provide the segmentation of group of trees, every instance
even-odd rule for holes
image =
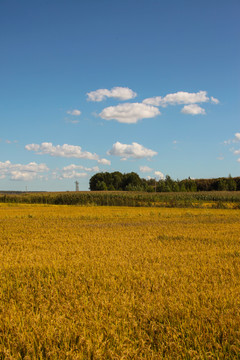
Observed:
[[[240,177],[233,178],[229,175],[227,178],[207,179],[192,179],[190,178],[182,180],[174,180],[168,175],[162,180],[148,179],[140,178],[138,174],[134,172],[121,174],[123,173],[117,171],[112,173],[106,172],[98,173],[91,177],[89,185],[91,191],[136,191],[159,192],[178,192],[215,191],[233,191],[240,190]]]

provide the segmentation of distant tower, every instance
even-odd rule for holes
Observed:
[[[79,191],[79,182],[77,181],[75,181],[76,189],[76,191]]]

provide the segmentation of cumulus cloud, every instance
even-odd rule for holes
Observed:
[[[147,166],[140,166],[140,171],[143,173],[148,173],[153,171],[153,169]]]
[[[236,155],[240,155],[240,148],[239,150],[235,150],[234,153]]]
[[[197,115],[202,114],[200,115],[204,115],[206,114],[205,109],[201,108],[199,105],[195,104],[190,104],[192,105],[186,105],[182,108],[181,112],[185,114]]]
[[[47,164],[38,164],[34,162],[29,163],[25,165],[23,164],[13,164],[9,161],[5,161],[7,162],[0,162],[0,177],[1,179],[9,177],[12,180],[27,180],[27,181],[42,177],[41,173],[49,172],[49,168],[45,165]]]
[[[107,98],[115,98],[121,100],[128,100],[136,97],[137,95],[135,92],[127,87],[115,87],[110,90],[106,89],[98,89],[98,90],[87,93],[88,100],[90,101],[99,102],[104,100]]]
[[[82,148],[79,146],[65,144],[63,145],[57,145],[55,146],[51,143],[43,142],[45,143],[39,144],[29,144],[25,146],[25,149],[29,151],[33,151],[40,155],[47,154],[53,156],[59,157],[74,158],[82,158],[91,160],[95,160],[99,162],[103,160],[105,161],[105,159],[100,159],[98,155],[96,153],[92,153],[87,151],[82,151]]]
[[[77,109],[73,109],[75,110],[69,110],[68,109],[67,114],[74,116],[80,116],[81,115],[81,111]]]
[[[106,165],[111,165],[111,161],[108,160],[104,158],[100,159],[98,161],[99,164]]]
[[[150,158],[158,154],[154,151],[150,149],[148,149],[139,144],[135,142],[131,144],[123,144],[119,142],[116,142],[108,152],[108,155],[120,156],[123,160],[130,158],[138,159],[143,158]]]
[[[158,115],[160,115],[160,111],[156,107],[140,103],[124,103],[126,104],[122,104],[115,106],[111,106],[106,108],[100,113],[100,117],[103,119],[108,120],[115,120],[121,123],[136,123],[140,120],[144,118],[152,118]]]
[[[170,94],[168,94],[164,97],[158,96],[150,98],[143,100],[144,105],[145,104],[157,106],[162,106],[182,104],[182,105],[187,104],[194,104],[198,103],[207,102],[210,100],[207,96],[207,92],[205,91],[200,91],[196,93],[190,93],[181,91],[176,93]]]
[[[163,173],[159,171],[155,171],[154,173],[159,179],[163,180],[165,177]]]

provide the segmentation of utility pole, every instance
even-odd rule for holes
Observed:
[[[79,182],[77,181],[75,181],[76,189],[76,191],[79,191]]]

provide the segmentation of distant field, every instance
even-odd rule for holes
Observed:
[[[10,193],[0,193],[0,203],[27,203],[32,204],[36,203],[41,204],[72,205],[122,206],[167,207],[181,207],[204,208],[221,208],[240,209],[240,191],[233,191],[197,192],[196,193],[190,192],[153,193],[135,192],[128,192],[118,191],[120,192],[102,191],[86,191],[84,192],[55,192],[33,193],[10,194]]]
[[[192,209],[136,207],[117,207],[38,205],[1,203],[0,211],[0,359],[18,360],[57,359],[192,359],[240,359],[240,214],[238,210],[224,209]]]

